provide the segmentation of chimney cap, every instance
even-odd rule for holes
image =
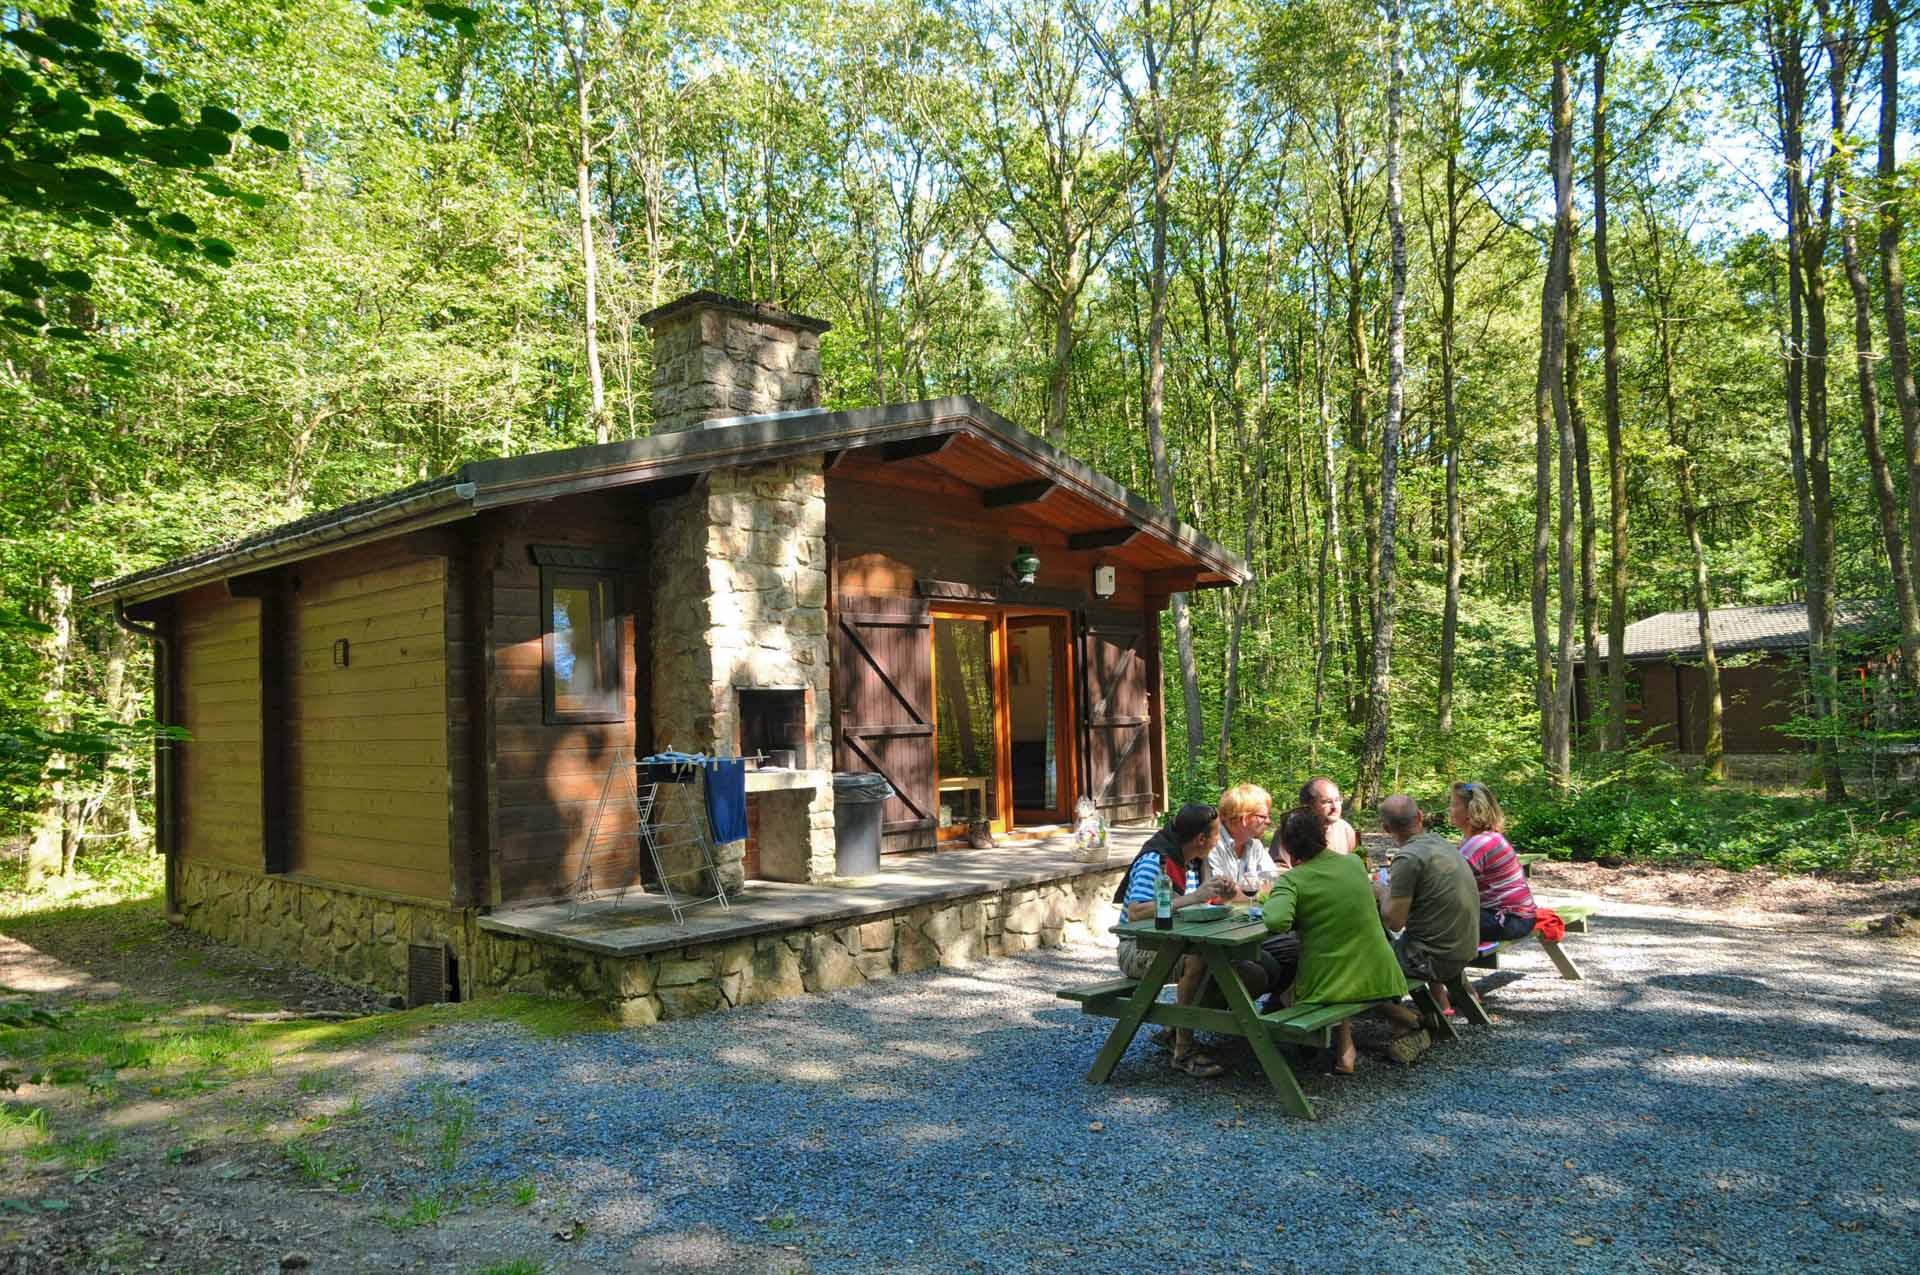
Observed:
[[[714,309],[737,314],[762,322],[800,330],[822,333],[829,331],[832,325],[827,321],[789,311],[768,303],[752,302],[711,291],[703,290],[687,294],[638,316],[636,322],[648,328],[675,316],[698,309]]]

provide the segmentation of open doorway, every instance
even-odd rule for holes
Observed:
[[[1069,709],[1068,630],[1065,616],[1023,615],[1006,617],[1010,781],[1015,824],[1065,823],[1070,817]]]

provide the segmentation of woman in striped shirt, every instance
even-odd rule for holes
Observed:
[[[1459,849],[1473,870],[1479,889],[1481,910],[1480,937],[1483,943],[1522,938],[1534,930],[1538,908],[1514,851],[1504,835],[1504,815],[1493,793],[1484,783],[1469,782],[1452,784],[1449,821],[1466,835]]]

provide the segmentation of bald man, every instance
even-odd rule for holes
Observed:
[[[1403,931],[1393,945],[1406,977],[1429,983],[1443,1007],[1447,1002],[1444,986],[1476,958],[1479,938],[1479,891],[1471,868],[1452,841],[1425,829],[1419,806],[1407,795],[1392,795],[1378,807],[1382,826],[1397,844],[1387,883],[1374,883],[1383,919],[1389,931]]]

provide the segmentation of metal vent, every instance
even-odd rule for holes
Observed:
[[[451,951],[444,945],[409,944],[408,950],[406,1003],[409,1009],[425,1004],[445,1002],[450,999],[450,981]]]

